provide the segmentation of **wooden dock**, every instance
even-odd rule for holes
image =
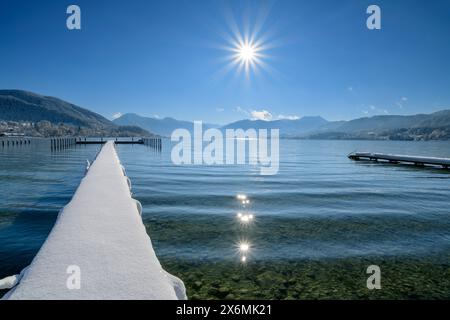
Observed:
[[[400,155],[390,154],[377,153],[363,152],[353,152],[348,155],[350,159],[358,161],[359,160],[371,161],[378,162],[396,164],[406,164],[418,166],[432,166],[441,167],[447,169],[450,167],[450,158],[425,157],[421,156]]]
[[[85,141],[77,141],[76,144],[85,144],[83,145],[92,144],[105,144],[106,142],[107,141],[95,140],[89,140]],[[144,144],[143,140],[137,140],[135,141],[116,141],[115,144]]]
[[[134,144],[147,145],[154,148],[161,149],[162,144],[161,141],[161,137],[157,136],[158,137],[149,137],[134,139],[134,138],[123,140],[116,138],[114,141],[115,144]],[[107,141],[107,139],[100,138],[94,139],[79,138],[76,140],[76,144],[86,145],[91,144],[105,144]]]
[[[104,144],[108,141],[106,140],[101,139],[99,140],[86,140],[88,139],[82,140],[80,139],[76,141],[76,144]],[[139,139],[135,140],[134,139],[130,140],[115,140],[115,144],[144,144],[144,140],[143,139]]]

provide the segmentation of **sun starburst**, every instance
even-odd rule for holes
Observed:
[[[248,80],[252,76],[259,76],[260,73],[271,74],[276,71],[269,63],[272,59],[272,50],[280,44],[278,32],[274,25],[268,25],[267,22],[271,9],[272,5],[268,3],[259,6],[257,10],[245,12],[238,20],[232,10],[225,10],[225,14],[227,29],[220,33],[226,43],[217,45],[220,49],[228,51],[229,54],[223,57],[224,64],[220,71],[226,73],[233,71],[238,75],[244,74]]]
[[[265,56],[263,53],[264,47],[259,42],[245,39],[238,35],[238,39],[234,41],[231,48],[229,49],[232,53],[231,60],[231,64],[237,68],[239,72],[244,71],[247,76],[250,76],[251,73],[255,73],[259,68],[264,66],[263,59]]]

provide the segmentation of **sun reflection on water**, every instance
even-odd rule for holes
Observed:
[[[242,252],[246,252],[250,249],[250,245],[248,243],[244,242],[242,243],[240,243],[239,246],[239,250]]]
[[[252,215],[254,214],[246,214],[238,213],[237,216],[239,220],[242,224],[250,224],[248,223],[252,222],[254,216]]]
[[[244,194],[239,194],[236,196],[238,200],[243,200],[243,201],[247,199],[247,196]]]
[[[241,203],[241,207],[239,211],[238,211],[236,215],[238,220],[241,225],[248,226],[254,221],[254,217],[253,213],[250,213],[247,205],[249,205],[250,201],[247,195],[243,194],[237,194],[236,199]],[[245,240],[242,240],[236,244],[240,255],[240,260],[242,263],[246,263],[251,246],[249,242]],[[242,231],[245,232],[245,230]]]

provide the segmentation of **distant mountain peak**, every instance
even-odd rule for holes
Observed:
[[[194,127],[193,122],[189,121],[178,120],[172,117],[157,118],[155,117],[146,117],[135,114],[125,114],[120,117],[112,121],[116,124],[123,125],[135,125],[160,135],[165,136],[170,136],[175,129],[186,129],[192,132]],[[210,128],[215,127],[214,125],[203,123],[204,128]]]

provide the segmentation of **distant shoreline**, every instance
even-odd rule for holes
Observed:
[[[321,137],[295,137],[281,136],[279,140],[308,140],[331,141],[395,141],[416,142],[439,141],[450,141],[450,138],[440,139],[396,139],[380,137],[380,138],[347,137],[343,138]],[[38,139],[63,138],[81,138],[92,139],[101,138],[106,139],[146,137],[150,137],[155,135],[122,135],[118,136],[98,135],[89,135],[85,136],[75,135],[63,135],[41,136],[27,135],[23,134],[11,135],[2,135],[0,132],[0,139],[8,139],[21,138],[25,139],[29,138]],[[170,136],[159,136],[163,139],[170,139]]]

